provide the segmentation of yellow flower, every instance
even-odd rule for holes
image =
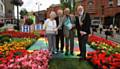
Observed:
[[[0,52],[3,48],[2,45],[1,47],[0,45]]]

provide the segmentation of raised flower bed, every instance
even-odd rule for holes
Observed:
[[[4,32],[0,32],[0,35],[10,35],[11,37],[18,38],[37,38],[37,35],[36,35],[32,33],[20,32],[10,31],[6,31]]]
[[[112,54],[108,56],[106,52],[96,51],[92,52],[89,52],[87,58],[90,62],[92,62],[93,65],[96,66],[97,69],[120,69],[120,54]]]
[[[25,39],[14,39],[12,42],[8,43],[4,43],[4,44],[0,46],[0,52],[4,53],[5,55],[9,53],[9,51],[13,50],[24,49],[25,50],[26,49],[33,44],[36,40],[32,39],[28,39],[24,38]]]
[[[37,51],[29,52],[25,50],[13,50],[12,52],[11,50],[7,56],[1,56],[0,59],[0,69],[48,69],[49,65],[48,67],[48,62],[51,56],[48,50],[41,50]]]
[[[96,68],[105,69],[119,69],[120,67],[120,45],[117,43],[113,42],[109,40],[107,40],[98,36],[93,35],[89,37],[89,44],[92,45],[90,46],[96,50],[97,51],[91,52],[89,52],[87,58],[90,62],[96,66],[98,67]]]
[[[101,50],[103,50],[109,54],[114,53],[120,53],[120,44],[113,42],[114,41],[107,40],[103,38],[98,36],[93,35],[91,36],[90,36],[88,41],[89,41],[90,46],[94,49]]]

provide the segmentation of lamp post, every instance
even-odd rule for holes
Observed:
[[[38,14],[39,16],[40,7],[42,4],[38,2],[35,4],[38,5]]]

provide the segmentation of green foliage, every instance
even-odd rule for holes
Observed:
[[[28,12],[25,8],[21,10],[20,13],[21,17],[22,17],[28,14]]]
[[[61,0],[61,5],[62,9],[66,8],[66,7],[70,8],[71,12],[74,12],[75,8],[75,0]]]
[[[26,19],[25,24],[30,25],[34,24],[33,23],[33,20],[31,18],[27,18],[29,19]]]
[[[0,38],[0,45],[4,44],[6,42],[10,42],[11,38],[11,36],[7,35],[1,35]]]
[[[23,1],[21,0],[13,0],[10,2],[14,5],[18,6],[22,6],[23,5]]]

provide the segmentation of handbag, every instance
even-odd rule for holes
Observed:
[[[73,29],[72,28],[72,26],[70,18],[68,17],[65,22],[64,24],[67,28],[69,30]]]

